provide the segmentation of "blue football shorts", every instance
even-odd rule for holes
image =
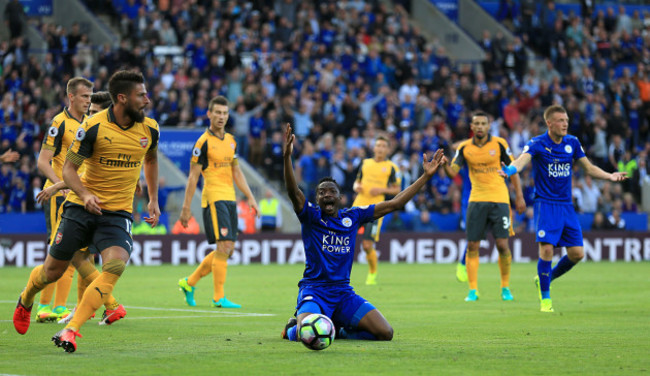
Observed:
[[[536,231],[536,241],[551,244],[557,247],[566,247],[583,246],[583,237],[581,227],[573,205],[569,204],[557,204],[537,201],[534,205],[534,220]]]
[[[347,329],[353,329],[357,328],[359,321],[369,312],[376,308],[365,299],[358,295],[351,286],[324,286],[304,285],[299,288],[296,310],[296,316],[306,312],[313,313],[320,313],[330,317],[337,327],[343,327]]]

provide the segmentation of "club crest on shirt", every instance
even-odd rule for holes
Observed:
[[[342,219],[342,224],[346,227],[351,227],[352,225],[352,221],[351,219],[346,217]]]
[[[62,233],[60,232],[58,232],[56,236],[55,241],[56,244],[60,244],[60,243],[62,239]]]
[[[149,141],[147,137],[142,137],[140,140],[140,146],[141,144],[142,148],[145,148],[147,146]]]
[[[489,151],[489,155],[491,156],[495,156],[496,154],[496,150],[492,149],[490,150]]]
[[[58,135],[58,131],[59,131],[57,127],[53,126],[51,126],[48,131],[48,135],[52,137],[56,137]]]
[[[566,145],[565,148],[565,152],[570,153],[568,154],[572,153],[573,150],[571,146],[570,145]]]
[[[236,144],[232,143],[230,145],[233,150],[235,149],[235,145]]]
[[[223,236],[227,236],[229,232],[227,227],[222,227],[220,230],[221,235]]]

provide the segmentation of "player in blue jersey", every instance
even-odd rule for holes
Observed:
[[[291,158],[295,139],[291,126],[287,124],[283,151],[284,161],[284,176],[286,188],[294,209],[300,221],[306,259],[306,267],[300,282],[295,317],[290,319],[282,333],[282,338],[297,341],[297,330],[305,317],[312,313],[319,313],[330,317],[338,329],[338,338],[377,340],[392,340],[394,330],[381,313],[369,302],[357,294],[350,285],[350,274],[354,257],[356,235],[360,226],[402,208],[419,191],[446,160],[441,149],[437,150],[431,161],[424,155],[423,165],[424,173],[411,185],[390,200],[371,205],[346,209],[341,209],[341,196],[338,184],[330,177],[321,179],[316,188],[316,205],[306,201],[305,196],[296,183]]]
[[[607,173],[590,162],[577,138],[566,133],[569,125],[567,111],[561,106],[553,104],[544,111],[544,119],[548,128],[547,132],[530,140],[524,148],[521,155],[508,166],[504,165],[500,175],[509,177],[520,171],[531,161],[535,186],[534,221],[536,225],[536,240],[539,245],[538,275],[534,278],[538,290],[542,312],[554,312],[550,295],[550,283],[571,269],[584,256],[582,231],[572,203],[572,169],[575,160],[583,168],[586,174],[592,177],[617,182],[627,179],[625,172]],[[566,247],[568,253],[561,258],[554,268],[551,267],[554,247]]]

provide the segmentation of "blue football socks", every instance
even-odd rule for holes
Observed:
[[[460,262],[462,265],[466,265],[467,246],[466,246],[462,256],[460,260]]]
[[[552,281],[558,278],[570,270],[575,264],[569,259],[567,255],[566,255],[564,256],[563,256],[552,270],[551,277],[551,281]]]
[[[552,261],[546,261],[540,258],[537,265],[540,287],[541,292],[542,296],[542,299],[550,299],[550,289],[551,275],[552,269],[551,267]]]
[[[289,329],[287,332],[288,339],[291,341],[298,341],[297,336],[297,326],[294,326],[290,328]]]

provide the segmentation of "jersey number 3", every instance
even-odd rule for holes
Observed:
[[[510,218],[505,216],[503,218],[502,216],[503,222],[503,228],[505,229],[509,229],[511,224]]]

